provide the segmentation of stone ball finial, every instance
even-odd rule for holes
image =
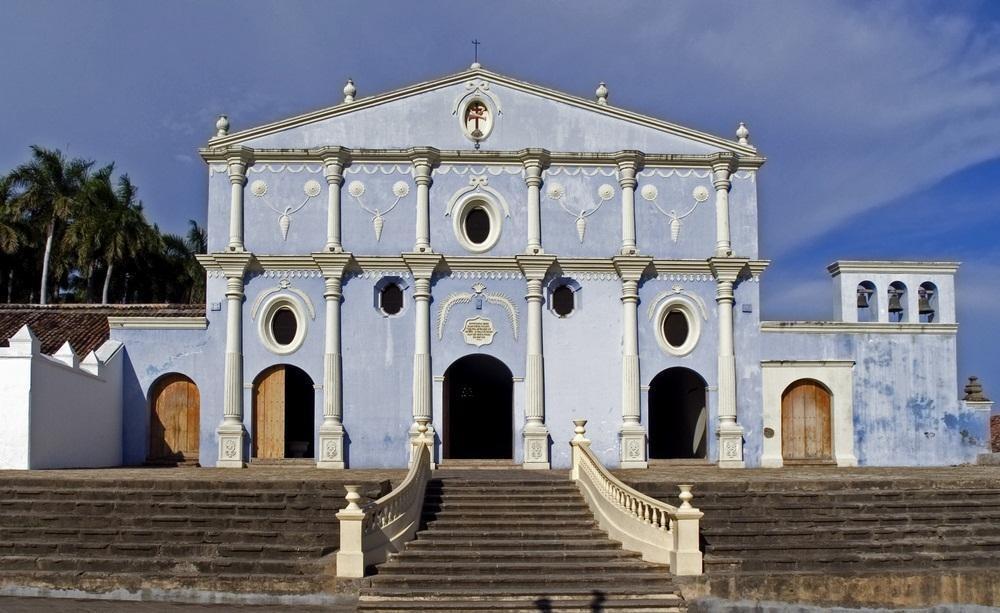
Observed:
[[[745,123],[741,121],[736,131],[736,134],[739,144],[744,145],[749,145],[749,137],[750,133]]]
[[[480,62],[476,61],[470,65],[470,70],[477,70],[481,68],[482,66]]]
[[[227,135],[229,131],[230,125],[227,115],[223,114],[219,116],[215,125],[216,129],[216,137],[221,137]]]
[[[607,105],[609,92],[605,82],[600,82],[598,87],[596,90],[596,100],[598,104],[603,105]]]
[[[989,398],[983,393],[983,387],[977,376],[970,376],[967,383],[964,388],[965,396],[962,400],[974,402],[990,402]]]
[[[354,83],[352,79],[349,78],[346,83],[343,89],[344,97],[344,103],[349,103],[354,101],[357,90]]]

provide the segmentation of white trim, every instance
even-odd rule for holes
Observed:
[[[924,273],[928,274],[955,273],[960,266],[960,262],[933,262],[911,261],[889,261],[885,260],[867,261],[842,260],[834,262],[827,267],[828,272],[833,276],[845,273],[882,273],[891,274]]]
[[[108,321],[110,329],[188,329],[203,330],[208,328],[208,319],[203,316],[181,316],[159,317],[149,316],[139,317],[117,316],[108,316]]]
[[[760,331],[765,332],[780,332],[822,334],[934,334],[955,335],[958,330],[958,324],[931,323],[927,324],[902,322],[898,323],[880,322],[795,321],[769,321],[760,323]]]
[[[655,336],[661,349],[668,354],[677,357],[684,357],[692,352],[700,339],[701,329],[701,319],[698,311],[705,308],[686,295],[677,293],[663,298],[654,303],[656,307],[655,317],[649,317],[654,321],[655,329]],[[676,346],[669,343],[664,332],[664,324],[666,317],[672,312],[679,312],[686,318],[688,327],[688,334],[683,344]]]
[[[288,355],[293,353],[301,347],[307,335],[309,318],[305,307],[297,295],[280,292],[272,294],[259,303],[261,316],[257,318],[258,335],[263,345],[270,351],[278,355]],[[273,335],[272,324],[273,316],[282,308],[287,308],[293,313],[296,319],[296,334],[290,343],[283,345],[277,342]]]
[[[801,379],[810,379],[820,382],[831,392],[831,430],[833,455],[837,466],[857,466],[858,462],[854,450],[853,403],[853,368],[856,362],[849,360],[805,360],[801,361],[761,361],[761,368],[763,421],[761,467],[783,467],[781,423],[782,419],[782,395],[791,384]],[[763,428],[771,428],[775,433],[771,438],[763,437]]]
[[[472,253],[484,253],[495,247],[501,236],[504,216],[509,216],[506,202],[500,201],[489,193],[478,191],[471,191],[452,201],[447,214],[451,216],[453,221],[453,230],[458,241],[463,248]],[[470,212],[478,207],[488,214],[490,222],[489,232],[485,240],[481,243],[473,243],[466,234],[465,225],[466,218]]]

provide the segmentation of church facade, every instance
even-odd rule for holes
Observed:
[[[356,98],[352,82],[336,106],[231,134],[225,117],[201,154],[207,164],[209,253],[199,258],[208,274],[206,316],[150,319],[110,318],[112,339],[123,343],[123,462],[197,457],[202,465],[239,467],[257,459],[310,458],[325,468],[405,467],[417,428],[424,423],[434,435],[436,461],[489,460],[541,469],[568,466],[573,419],[587,419],[592,448],[608,466],[640,468],[660,459],[700,460],[732,468],[808,463],[841,465],[942,465],[974,461],[988,446],[988,412],[958,400],[954,277],[957,263],[839,261],[829,267],[835,294],[834,322],[761,322],[760,292],[769,262],[758,257],[757,177],[764,163],[742,123],[731,141],[614,107],[602,83],[595,100],[582,99],[494,73],[476,65],[466,71],[368,98]]]

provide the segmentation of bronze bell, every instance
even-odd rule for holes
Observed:
[[[918,313],[921,315],[929,315],[935,312],[929,301],[932,294],[932,292],[921,288],[918,292]]]
[[[904,310],[901,304],[900,297],[902,293],[900,290],[890,289],[889,294],[888,312],[893,313],[900,313]]]
[[[871,292],[867,289],[863,287],[859,287],[857,290],[857,309],[866,309],[870,307],[869,297]]]

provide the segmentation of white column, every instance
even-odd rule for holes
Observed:
[[[223,253],[215,255],[216,261],[220,264],[227,279],[226,294],[227,305],[223,411],[223,420],[217,430],[219,453],[217,467],[241,468],[245,466],[246,459],[244,445],[243,406],[242,304],[244,296],[244,274],[251,257],[248,253]]]
[[[341,148],[325,148],[331,150],[324,153],[324,173],[328,186],[327,237],[325,247],[325,251],[337,253],[343,252],[341,233],[341,187],[343,183],[343,170],[347,160],[346,151]]]
[[[543,280],[548,270],[555,260],[555,256],[537,255],[515,256],[518,263],[527,280],[527,291],[526,298],[528,305],[525,385],[526,391],[525,414],[526,421],[523,432],[523,469],[546,469],[550,468],[549,451],[549,434],[545,421],[543,340],[542,335],[542,312],[544,301]]]
[[[713,174],[713,184],[716,190],[716,234],[715,257],[728,257],[733,255],[731,241],[729,211],[729,191],[731,187],[730,177],[735,168],[733,159],[729,158],[712,164]]]
[[[410,149],[410,157],[413,167],[413,175],[417,188],[417,207],[416,240],[413,252],[420,253],[432,253],[430,239],[429,191],[432,180],[432,171],[439,161],[437,149],[430,148]]]
[[[621,190],[622,222],[622,243],[620,253],[624,255],[634,255],[638,253],[636,240],[635,207],[634,197],[637,184],[636,173],[641,168],[644,157],[639,151],[621,152],[615,157],[618,167],[619,183]]]
[[[623,424],[620,430],[620,468],[647,468],[646,431],[640,422],[641,412],[641,400],[638,343],[638,330],[637,307],[639,299],[638,284],[644,270],[651,262],[653,258],[633,256],[619,256],[614,259],[615,266],[622,280],[622,323],[623,329],[622,352],[622,387],[621,391]]]
[[[247,181],[246,175],[248,166],[252,163],[252,150],[247,148],[240,148],[227,158],[228,171],[231,187],[230,222],[229,240],[227,248],[232,252],[238,252],[245,251],[244,242],[244,187]]]
[[[743,428],[737,423],[737,386],[734,341],[734,285],[747,262],[747,259],[727,258],[711,258],[710,265],[717,281],[717,297],[719,325],[718,362],[718,410],[719,468],[743,468],[745,464],[743,458]]]
[[[535,255],[544,253],[542,245],[540,199],[540,189],[542,182],[542,172],[548,166],[549,160],[548,152],[542,149],[526,149],[520,153],[525,172],[525,181],[528,187],[528,225],[527,229],[528,237],[525,253]]]
[[[430,319],[431,281],[434,269],[441,260],[441,255],[413,253],[402,256],[414,277],[414,302],[415,336],[412,391],[412,411],[413,423],[410,429],[410,439],[406,447],[410,451],[413,440],[419,436],[420,423],[426,423],[429,429],[427,435],[433,438],[434,432],[430,423],[432,416],[432,392],[433,386],[431,370]]]
[[[336,254],[317,253],[312,256],[321,269],[325,279],[325,317],[326,321],[324,353],[323,400],[323,420],[318,436],[317,467],[322,468],[345,469],[344,439],[345,433],[343,422],[341,320],[342,278],[344,270],[352,255],[345,253]]]

